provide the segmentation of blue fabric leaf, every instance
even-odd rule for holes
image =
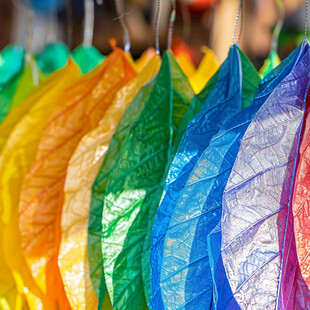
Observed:
[[[241,109],[241,86],[240,57],[236,46],[231,48],[227,59],[219,70],[219,80],[210,94],[200,113],[190,122],[181,143],[177,153],[170,168],[164,191],[163,198],[158,210],[153,229],[151,251],[150,261],[151,267],[151,273],[152,295],[151,304],[154,309],[163,309],[162,299],[159,288],[160,278],[159,280],[162,256],[162,249],[165,232],[169,224],[170,217],[176,204],[182,189],[186,182],[190,173],[202,152],[208,145],[213,136],[219,129],[224,119],[229,115],[233,114]],[[223,115],[218,112],[227,111]]]
[[[310,52],[308,43],[303,41],[302,51],[306,50],[299,62],[271,94],[255,116],[243,137],[238,154],[226,186],[223,197],[223,211],[221,220],[222,234],[221,254],[226,274],[234,297],[241,309],[309,309],[310,291],[302,291],[306,287],[299,284],[300,278],[296,280],[299,271],[293,229],[293,222],[291,206],[291,198],[299,144],[310,79]],[[303,305],[306,299],[307,305]]]
[[[174,290],[181,295],[182,304],[175,309],[183,308],[186,303],[186,309],[211,309],[213,286],[207,248],[207,236],[219,221],[221,214],[221,198],[233,164],[239,149],[240,142],[248,125],[267,97],[279,82],[279,77],[283,79],[284,75],[278,76],[279,70],[273,72],[260,86],[259,94],[253,104],[248,108],[229,119],[224,125],[200,158],[193,171],[184,189],[175,209],[166,235],[161,280],[163,288],[163,298],[168,309],[173,309],[171,301]],[[239,309],[233,298],[230,303],[230,309]],[[226,283],[226,291],[220,302],[223,301],[230,288]],[[214,305],[219,301],[214,298]],[[167,278],[167,269],[169,273]]]

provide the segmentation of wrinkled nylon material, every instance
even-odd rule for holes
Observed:
[[[162,269],[162,262],[165,234],[168,228],[171,215],[192,170],[198,159],[220,127],[226,118],[241,110],[241,107],[254,97],[259,81],[257,73],[248,60],[242,63],[238,48],[235,45],[230,52],[228,58],[219,70],[219,79],[216,85],[208,97],[201,111],[190,123],[184,136],[177,154],[171,166],[165,186],[165,190],[153,229],[152,252],[151,256],[153,295],[152,305],[154,309],[163,307],[161,292],[159,288],[160,281],[160,273]],[[170,300],[171,304],[165,306],[169,308],[186,304],[186,295],[180,291],[185,289],[185,276],[188,269],[181,267],[183,271],[183,280],[180,280],[179,287],[173,286],[179,296],[174,305],[170,295],[172,291],[167,292],[166,299]],[[255,83],[249,87],[249,84],[245,82],[251,74]],[[174,273],[178,276],[176,264],[171,264]],[[242,105],[242,90],[241,85],[246,91]],[[171,250],[170,253],[171,257],[166,259],[171,261],[173,255]],[[171,246],[173,247],[178,243],[175,241]],[[200,303],[201,308],[207,306]],[[244,72],[242,76],[241,67]],[[167,287],[171,284],[166,283]],[[243,83],[240,81],[244,79]]]
[[[88,217],[91,197],[91,188],[118,124],[122,116],[133,99],[141,88],[157,74],[160,64],[160,56],[154,56],[136,77],[118,91],[113,102],[96,128],[85,135],[79,144],[69,162],[64,190],[65,196],[61,222],[62,234],[62,239],[58,259],[58,263],[68,298],[72,308],[83,309],[96,309],[98,305],[97,299],[90,280],[87,247]]]
[[[224,190],[233,165],[238,153],[242,138],[245,132],[256,113],[272,92],[286,76],[294,66],[299,54],[298,50],[293,53],[276,69],[271,72],[261,83],[252,105],[227,121],[221,129],[217,136],[212,140],[209,147],[201,157],[197,165],[201,165],[204,173],[201,172],[200,177],[204,185],[203,189],[207,194],[203,204],[201,202],[198,210],[201,218],[207,217],[211,223],[211,216],[214,223],[219,222],[217,226],[208,236],[208,254],[213,283],[213,308],[220,310],[228,309],[235,310],[239,310],[240,308],[233,296],[224,268],[221,256],[221,228],[220,223],[222,200]],[[206,234],[203,229],[197,229],[195,233],[200,240],[204,240]],[[220,154],[213,165],[213,156],[214,148],[219,148]],[[215,173],[213,169],[203,169],[203,167],[211,167],[215,167]],[[219,212],[211,212],[218,209]]]
[[[204,284],[209,281],[204,279],[205,275],[198,277],[201,282],[201,286],[196,286],[188,280],[187,274],[191,273],[195,274],[195,264],[191,264],[195,259],[190,251],[186,251],[181,243],[191,245],[193,232],[188,232],[186,240],[184,242],[184,231],[186,231],[186,219],[189,213],[187,207],[184,208],[184,200],[189,192],[185,190],[180,199],[179,198],[182,190],[193,168],[201,154],[208,145],[212,138],[217,132],[226,118],[241,110],[242,104],[242,86],[247,83],[242,83],[242,78],[246,82],[246,77],[251,75],[256,76],[256,84],[249,88],[244,87],[247,91],[244,98],[249,95],[253,98],[259,82],[259,79],[254,68],[249,66],[249,61],[243,68],[238,48],[234,47],[230,52],[229,57],[220,70],[220,78],[216,86],[213,90],[200,113],[196,118],[194,124],[190,123],[188,130],[189,135],[184,139],[187,151],[185,151],[187,164],[183,166],[182,173],[177,172],[168,180],[169,184],[175,185],[175,204],[178,202],[170,222],[166,237],[162,242],[163,246],[163,256],[160,279],[162,296],[165,305],[168,309],[178,307],[185,305],[190,308],[193,307],[210,308],[212,296],[212,286]],[[180,280],[179,285],[174,285],[173,289],[176,290],[176,299],[171,296],[173,281],[177,276]],[[184,260],[180,259],[176,262],[174,257],[182,257],[184,254]],[[191,141],[196,142],[197,148],[193,148]],[[199,140],[199,134],[204,133],[204,138]],[[199,291],[199,287],[204,287],[205,291]],[[180,155],[184,154],[181,147]],[[183,208],[185,213],[181,214]],[[178,161],[181,165],[183,161]],[[243,102],[247,102],[250,98]],[[198,149],[197,153],[194,152]]]
[[[255,309],[265,307],[283,309],[309,309],[309,292],[306,284],[302,280],[297,258],[295,240],[293,233],[293,217],[291,207],[291,199],[297,159],[297,151],[299,144],[305,108],[305,102],[310,80],[309,68],[310,52],[308,43],[304,40],[302,49],[307,50],[292,72],[284,79],[268,98],[255,116],[248,128],[242,140],[238,154],[226,186],[223,197],[223,211],[221,220],[222,234],[221,252],[223,263],[233,294],[241,309]]]
[[[132,103],[122,119],[95,182],[93,186],[92,203],[91,208],[99,210],[103,207],[102,224],[102,243],[105,278],[114,309],[129,307],[133,309],[142,309],[146,307],[143,294],[143,287],[141,269],[141,255],[147,227],[146,219],[149,205],[156,189],[166,171],[165,165],[170,163],[173,140],[182,118],[185,113],[194,94],[188,81],[169,52],[165,52],[161,68],[155,80],[144,87]],[[90,229],[95,223],[95,214],[90,213]],[[111,204],[111,198],[116,202]],[[116,160],[112,157],[116,153]],[[126,274],[126,279],[121,275]],[[112,166],[111,176],[109,172]],[[128,129],[127,124],[131,125]]]
[[[23,179],[27,171],[35,157],[37,146],[48,117],[56,101],[64,89],[76,81],[80,76],[78,68],[71,64],[57,75],[57,81],[50,78],[48,83],[39,86],[36,91],[19,106],[15,110],[22,106],[22,113],[18,114],[19,120],[12,121],[10,129],[7,133],[8,141],[3,141],[3,145],[0,158],[0,197],[1,219],[3,222],[3,229],[2,234],[4,251],[6,260],[14,274],[15,280],[20,290],[24,291],[31,309],[35,309],[37,300],[34,301],[35,305],[32,306],[30,301],[35,295],[41,299],[40,283],[35,283],[28,266],[22,253],[20,234],[18,226],[18,200]],[[41,287],[44,294],[45,292]]]
[[[89,131],[95,128],[112,102],[118,90],[129,82],[136,74],[121,49],[115,49],[106,60],[106,61],[65,91],[55,106],[42,135],[35,160],[25,178],[21,194],[20,207],[20,225],[23,238],[22,242],[25,255],[34,261],[41,261],[40,267],[33,264],[34,272],[41,272],[46,278],[48,295],[62,306],[55,286],[64,291],[62,282],[57,262],[60,240],[61,213],[63,202],[63,189],[67,166],[71,156],[83,136]]]

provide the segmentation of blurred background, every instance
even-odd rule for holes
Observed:
[[[57,41],[63,41],[72,49],[82,43],[83,36],[84,0],[0,0],[0,49],[10,44],[19,44],[26,47],[30,35],[32,53],[39,53],[46,44]],[[278,21],[284,17],[284,24],[279,37],[278,53],[281,59],[285,58],[301,41],[304,37],[305,21],[305,0],[243,0],[244,5],[242,31],[240,46],[258,69],[271,50],[273,31]],[[225,59],[231,42],[239,0],[178,0],[177,5],[177,13],[174,31],[174,46],[182,44],[188,47],[193,63],[198,64],[202,56],[201,47],[205,45],[212,48],[221,62]],[[131,41],[131,53],[137,58],[147,47],[154,46],[155,37],[154,30],[154,25],[157,8],[156,0],[124,0],[124,17],[128,25]],[[110,50],[109,39],[116,38],[119,46],[122,46],[122,30],[116,10],[114,0],[95,0],[95,23],[93,45],[103,53],[108,54]],[[168,26],[172,3],[168,0],[162,0],[162,11],[160,25],[160,39],[161,49],[165,49],[167,45]],[[29,28],[29,15],[25,7],[32,10],[34,14]],[[282,4],[285,17],[281,10]]]

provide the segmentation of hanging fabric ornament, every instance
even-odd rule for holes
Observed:
[[[23,179],[35,156],[39,140],[48,117],[56,101],[63,90],[74,82],[80,77],[79,70],[74,64],[70,63],[67,67],[56,73],[57,82],[51,77],[52,84],[48,83],[40,87],[20,105],[13,110],[20,110],[16,115],[18,120],[10,122],[9,118],[5,119],[13,126],[9,126],[11,130],[6,132],[6,139],[2,139],[2,151],[0,155],[0,196],[1,220],[3,223],[3,229],[0,234],[3,244],[3,254],[14,275],[14,277],[20,290],[25,292],[29,304],[37,295],[42,301],[39,290],[32,277],[29,269],[22,253],[20,236],[18,226],[18,203],[20,191]],[[33,305],[29,305],[32,309],[36,309],[38,300],[36,299]],[[2,122],[3,128],[9,123]]]
[[[183,138],[177,154],[171,166],[164,193],[153,230],[153,241],[151,257],[153,286],[152,290],[153,294],[152,304],[154,309],[163,308],[163,304],[170,308],[178,308],[182,304],[187,304],[191,298],[187,300],[184,292],[186,280],[183,275],[189,270],[185,266],[187,260],[171,263],[176,256],[172,248],[181,241],[178,228],[172,225],[177,220],[171,217],[175,208],[179,209],[181,193],[194,167],[202,153],[208,146],[212,138],[219,130],[225,120],[250,104],[254,98],[260,79],[255,69],[245,55],[239,50],[237,46],[233,45],[226,60],[219,70],[219,80],[208,97],[200,113],[191,121]],[[196,303],[194,298],[190,301],[194,305],[199,304],[203,308],[210,307],[212,295],[207,291],[204,295],[200,293],[200,300]],[[176,277],[180,277],[180,285],[175,287],[177,298],[172,298],[171,286]],[[165,240],[173,240],[174,242],[165,245]],[[182,249],[175,248],[175,252]],[[181,224],[180,229],[184,231]]]
[[[21,48],[23,47],[15,46],[8,46],[1,51],[0,56],[0,92],[6,87],[10,80],[16,76],[22,69],[24,63],[24,59],[25,51]]]
[[[213,51],[206,47],[202,47],[202,50],[204,54],[204,56],[200,63],[198,68],[193,75],[189,79],[195,93],[197,94],[202,90],[209,80],[215,73],[217,70],[219,66],[218,62],[213,52]]]
[[[198,218],[189,217],[190,227],[197,227],[192,244],[191,252],[196,253],[199,251],[202,258],[200,263],[191,263],[192,274],[197,274],[201,278],[206,277],[211,271],[213,282],[213,303],[217,309],[222,310],[229,308],[233,310],[240,309],[232,295],[231,289],[225,272],[220,254],[221,234],[220,219],[222,210],[222,199],[224,190],[233,165],[238,153],[242,138],[254,116],[272,92],[294,67],[299,58],[299,50],[297,50],[278,67],[271,72],[261,83],[252,105],[247,109],[239,113],[226,122],[217,136],[211,142],[209,147],[200,158],[194,170],[199,181],[197,185],[189,183],[186,187],[193,189],[193,194],[187,198],[192,198],[195,203],[191,203],[190,207],[195,213],[199,214]],[[202,250],[198,245],[204,243],[206,234],[208,234],[208,252]],[[200,202],[195,198],[201,191],[202,186],[206,194]],[[210,233],[210,231],[218,221],[219,223],[215,229]],[[215,154],[219,154],[216,161],[213,160]],[[207,219],[208,225],[200,225]]]
[[[97,309],[98,302],[90,280],[87,247],[88,219],[91,196],[91,187],[96,178],[98,172],[102,161],[106,153],[119,121],[129,105],[140,89],[155,76],[158,71],[160,64],[160,57],[156,55],[149,61],[145,68],[132,80],[122,88],[118,92],[112,104],[109,108],[97,127],[85,135],[79,144],[70,160],[67,172],[65,187],[65,196],[61,222],[62,234],[58,263],[68,298],[72,308],[85,309]],[[92,256],[92,260],[97,259]],[[80,292],[86,292],[81,295]],[[102,259],[101,255],[98,259]],[[101,249],[101,242],[99,246]]]
[[[51,43],[47,45],[41,53],[37,55],[36,59],[38,67],[42,71],[44,75],[48,75],[59,69],[64,67],[66,65],[69,54],[68,48],[64,43],[58,42],[56,43]]]
[[[85,46],[81,45],[72,51],[71,55],[73,59],[78,65],[84,75],[93,69],[98,65],[103,62],[105,58],[95,47],[91,46]]]
[[[308,288],[301,275],[297,257],[293,226],[292,198],[294,179],[297,167],[298,152],[306,106],[306,98],[309,90],[310,76],[309,71],[310,53],[308,41],[304,41],[301,48],[302,52],[299,62],[272,93],[258,112],[249,126],[241,142],[240,148],[223,194],[223,210],[221,222],[222,233],[221,252],[223,263],[233,295],[241,309],[255,309],[265,307],[283,309],[308,309],[310,305],[310,296]]]
[[[122,119],[101,167],[93,188],[89,225],[89,252],[94,251],[93,245],[98,235],[98,228],[102,221],[102,248],[105,280],[114,309],[122,309],[128,307],[135,309],[142,309],[145,305],[141,275],[141,255],[147,227],[145,221],[147,217],[150,204],[157,187],[165,176],[173,155],[175,135],[193,97],[193,92],[189,83],[170,52],[164,52],[162,66],[155,80],[144,88],[134,100]],[[102,219],[98,216],[101,212]]]
[[[62,282],[57,262],[60,242],[60,233],[61,215],[63,203],[63,189],[68,163],[77,145],[85,134],[96,127],[113,101],[117,91],[137,75],[126,57],[124,52],[113,45],[114,50],[104,63],[99,66],[66,91],[55,106],[42,135],[35,161],[29,170],[24,180],[20,202],[20,215],[19,220],[22,237],[23,250],[32,267],[32,273],[41,273],[42,279],[46,279],[48,295],[62,308],[62,304],[55,286],[64,291]]]

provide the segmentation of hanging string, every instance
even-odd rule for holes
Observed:
[[[240,27],[238,39],[237,43],[241,42],[240,41],[242,29],[243,23],[243,1],[241,0],[239,0],[239,6],[236,17],[234,29],[233,33],[232,42],[232,46],[235,42],[235,39],[238,25],[239,23],[239,18],[240,20]]]
[[[172,9],[171,11],[169,24],[168,33],[168,49],[172,48],[171,47],[173,36],[173,32],[174,24],[176,17],[176,0],[171,0]]]
[[[84,7],[85,15],[84,24],[84,28],[83,45],[87,46],[91,46],[93,41],[94,26],[95,12],[94,1],[92,0],[84,0]]]
[[[279,10],[279,19],[275,27],[273,34],[271,51],[274,52],[276,52],[278,48],[278,42],[279,36],[283,26],[285,15],[285,11],[284,6],[282,0],[276,0],[276,3]]]
[[[306,0],[305,13],[305,39],[307,39],[308,23],[308,12],[309,4],[309,0]]]
[[[159,56],[160,52],[159,31],[160,26],[161,10],[161,4],[162,6],[161,0],[157,0],[157,11],[155,25],[155,44],[156,52]]]
[[[129,53],[131,45],[130,36],[125,18],[124,0],[115,0],[116,10],[119,17],[117,18],[121,21],[120,22],[123,32],[123,37],[124,51]]]

